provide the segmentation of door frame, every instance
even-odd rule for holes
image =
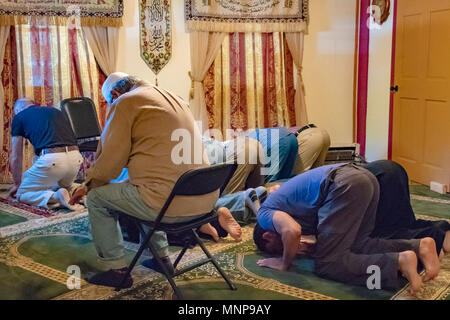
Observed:
[[[360,155],[364,157],[366,149],[366,140],[367,134],[366,130],[367,126],[367,109],[368,87],[369,54],[370,38],[370,31],[367,25],[367,21],[371,18],[368,10],[371,4],[371,0],[356,0],[358,13],[359,23],[356,24],[356,39],[355,48],[357,51],[355,66],[357,69],[357,77],[354,84],[355,97],[354,100],[354,120],[354,135],[360,147]]]
[[[356,24],[355,59],[355,74],[356,76],[354,86],[355,95],[354,102],[354,139],[360,146],[360,155],[365,156],[367,132],[366,133],[367,121],[368,76],[369,62],[369,53],[370,31],[367,27],[366,22],[370,17],[368,10],[371,0],[356,0],[358,14],[357,12],[358,23]],[[396,40],[397,32],[397,24],[398,0],[394,0],[391,9],[393,13],[392,48],[391,57],[391,87],[395,85]],[[392,161],[393,137],[393,126],[394,92],[390,92],[388,136],[388,159]]]
[[[398,0],[395,0],[393,7],[393,22],[392,41],[392,45],[391,68],[391,87],[395,86],[395,69],[396,57],[396,53],[397,21],[397,16]],[[392,161],[393,143],[393,116],[394,112],[395,92],[391,91],[390,95],[389,118],[389,122],[388,145],[388,159]]]

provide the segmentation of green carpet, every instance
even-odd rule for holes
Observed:
[[[12,225],[27,221],[27,219],[23,217],[9,213],[8,213],[4,211],[0,211],[0,228],[3,227]]]
[[[411,203],[413,207],[414,211],[417,215],[423,215],[435,217],[440,218],[450,219],[450,194],[442,195],[432,191],[427,186],[419,184],[413,182],[410,186],[411,199]]]
[[[431,202],[427,201],[423,201],[412,199],[411,202],[415,213],[419,215],[423,215],[435,217],[440,218],[450,219],[450,204],[438,203]]]
[[[82,281],[80,290],[68,290],[66,282],[70,275],[66,273],[68,266],[75,265],[79,266],[83,277],[89,273],[99,271],[101,266],[97,262],[95,249],[90,237],[87,214],[69,214],[50,220],[43,225],[7,235],[0,239],[0,299],[109,299],[122,300],[173,299],[173,292],[165,279],[160,274],[138,265],[133,271],[134,286],[130,289],[116,292],[111,288],[91,285]],[[264,257],[256,249],[252,239],[252,227],[244,227],[243,232],[243,242],[239,243],[226,239],[218,243],[206,242],[207,246],[239,289],[232,292],[211,265],[206,265],[177,278],[177,282],[187,299],[200,300],[205,299],[232,300],[247,299],[253,300],[270,299],[316,299],[382,300],[391,299],[411,299],[407,292],[404,281],[393,291],[378,290],[372,291],[362,287],[351,286],[317,277],[314,273],[314,264],[312,260],[305,259],[297,260],[292,268],[286,273],[259,267],[256,265],[257,260]],[[413,185],[411,189],[413,207],[418,214],[426,215],[426,219],[449,218],[450,208],[448,197],[428,192],[425,187]],[[450,257],[446,257],[439,278],[427,284],[418,299],[450,299]],[[203,258],[198,248],[189,252],[180,264],[185,266]],[[127,243],[127,260],[131,258],[137,247]],[[0,222],[7,224],[10,217],[8,211],[5,216],[0,211]],[[171,248],[171,252],[175,252],[177,248]]]
[[[450,194],[442,195],[433,191],[431,191],[429,187],[424,185],[413,182],[412,182],[410,186],[410,193],[414,195],[423,196],[432,198],[437,199],[446,200],[450,201]]]

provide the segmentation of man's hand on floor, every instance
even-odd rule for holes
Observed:
[[[257,262],[258,265],[262,267],[265,267],[270,268],[276,270],[285,271],[289,269],[289,267],[286,267],[284,264],[282,259],[280,258],[269,258],[267,259],[262,259]]]
[[[86,187],[85,186],[81,186],[74,191],[71,198],[69,202],[69,205],[73,205],[78,204],[85,195],[87,195],[88,191]]]
[[[15,185],[10,189],[10,190],[8,194],[8,198],[16,198],[16,194],[18,190],[19,186]]]

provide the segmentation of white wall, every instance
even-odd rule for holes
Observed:
[[[309,120],[314,123],[328,130],[334,143],[350,143],[353,139],[353,79],[356,0],[312,0],[310,4],[311,21],[309,34],[305,39],[304,74]],[[185,32],[184,21],[184,0],[172,0],[173,21],[173,48],[171,60],[158,77],[159,85],[168,89],[188,100],[190,85],[190,80],[187,73],[190,69],[189,35]],[[140,56],[139,39],[138,11],[137,1],[127,1],[125,2],[124,25],[120,33],[119,41],[120,45],[118,69],[154,82],[155,77]]]
[[[370,35],[368,87],[367,115],[366,142],[366,158],[370,161],[382,159],[387,159],[388,155],[389,114],[390,104],[391,61],[392,45],[393,19],[393,2],[389,19],[379,28],[371,28]]]
[[[332,144],[347,143],[353,142],[353,88],[354,68],[356,0],[312,0],[310,4],[311,21],[308,35],[305,39],[304,78],[309,121],[329,131],[332,140]]]
[[[164,87],[187,100],[191,84],[188,72],[190,69],[190,55],[189,34],[185,32],[184,20],[184,0],[172,0],[172,56],[169,62],[159,74],[158,77],[159,86]],[[155,76],[140,55],[140,40],[139,35],[140,31],[139,22],[139,9],[137,0],[126,0],[124,4],[124,15],[123,20],[124,26],[121,30],[119,36],[119,55],[118,70],[137,76],[155,83]]]

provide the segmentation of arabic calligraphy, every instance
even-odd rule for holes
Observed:
[[[280,4],[280,0],[254,0],[247,3],[241,3],[241,1],[233,0],[216,0],[217,4],[223,8],[235,12],[239,12],[248,14],[249,13],[254,13],[263,12],[267,10],[275,7]]]
[[[141,36],[141,56],[150,68],[155,74],[158,74],[162,68],[166,65],[170,58],[171,54],[171,25],[170,0],[140,0]]]

